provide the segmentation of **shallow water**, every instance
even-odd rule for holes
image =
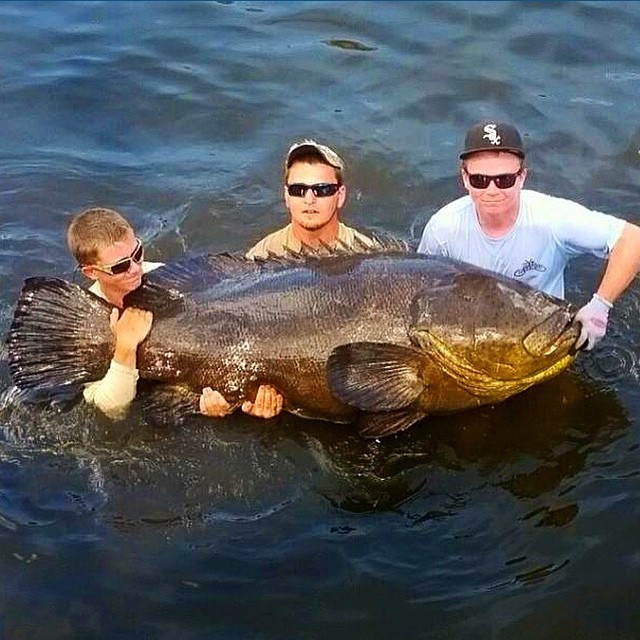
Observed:
[[[640,402],[638,364],[640,290],[636,282],[616,307],[605,343],[560,377],[496,407],[423,422],[405,433],[379,442],[361,440],[350,428],[284,417],[268,423],[242,418],[197,422],[178,430],[153,430],[134,418],[114,427],[88,408],[36,410],[0,400],[0,637],[15,638],[288,638],[635,638],[640,632],[638,564]],[[530,151],[529,187],[574,199],[638,223],[639,189],[640,4],[622,2],[519,3],[411,2],[250,2],[40,3],[0,3],[0,205],[0,331],[5,335],[23,279],[36,273],[72,277],[73,266],[63,243],[69,215],[89,205],[115,206],[134,221],[154,260],[169,260],[192,250],[242,250],[285,221],[280,184],[281,162],[288,146],[299,137],[314,137],[338,149],[347,162],[350,194],[343,219],[355,226],[416,240],[431,213],[461,192],[455,176],[457,149],[468,125],[485,116],[516,122]],[[577,304],[588,298],[601,265],[596,260],[579,259],[569,271],[568,297]],[[9,385],[6,363],[0,361],[0,386]]]

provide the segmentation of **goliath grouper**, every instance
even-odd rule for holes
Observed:
[[[566,303],[515,281],[456,261],[395,250],[258,263],[225,254],[190,258],[148,273],[141,287],[127,297],[126,304],[154,311],[154,322],[150,334],[137,350],[140,378],[163,382],[158,397],[171,398],[167,412],[194,411],[202,388],[211,385],[237,406],[262,383],[272,383],[284,394],[286,410],[297,415],[337,422],[357,422],[363,437],[381,437],[403,430],[426,416],[450,413],[501,401],[561,372],[573,360],[578,328],[572,321],[575,311]],[[104,376],[115,346],[109,326],[109,305],[80,287],[59,279],[39,277],[27,279],[19,298],[7,342],[9,368],[16,386],[49,399],[80,392],[82,384]]]

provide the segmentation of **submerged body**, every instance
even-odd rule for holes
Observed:
[[[295,414],[339,422],[359,421],[362,434],[376,438],[406,428],[426,415],[449,413],[500,401],[560,372],[570,363],[578,330],[571,322],[574,312],[567,303],[505,278],[447,259],[394,251],[309,259],[289,263],[271,262],[255,263],[224,255],[198,258],[154,271],[125,303],[152,310],[157,321],[138,351],[140,377],[190,388],[195,393],[206,385],[220,390],[229,401],[239,402],[263,382],[273,383],[285,396],[285,409]],[[97,378],[107,365],[111,337],[108,327],[108,310],[86,293],[54,280],[32,279],[23,290],[8,341],[9,366],[17,386],[52,393]],[[63,338],[50,334],[33,341],[33,319],[47,316],[59,289],[67,291],[63,306],[73,305],[65,314],[76,317],[74,328],[66,327]],[[42,353],[55,350],[44,371]]]

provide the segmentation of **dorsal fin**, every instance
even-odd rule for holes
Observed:
[[[145,282],[149,284],[176,290],[185,293],[197,292],[208,289],[226,279],[257,271],[257,265],[243,256],[226,252],[218,254],[204,254],[182,257],[173,262],[164,265],[150,272],[145,275]]]
[[[283,256],[270,253],[267,258],[253,258],[256,263],[267,264],[271,263],[284,264],[306,262],[314,260],[334,257],[396,252],[406,253],[411,252],[412,248],[406,241],[387,234],[375,233],[369,237],[367,242],[355,235],[353,245],[348,245],[338,239],[330,245],[321,241],[318,246],[312,246],[302,243],[300,251],[295,251],[285,246]]]
[[[171,263],[166,264],[145,274],[141,287],[125,296],[124,307],[134,306],[152,311],[157,315],[166,317],[183,310],[186,298],[208,290],[227,279],[258,271],[260,267],[255,263],[241,256],[228,253],[204,254],[183,257]]]
[[[185,257],[164,265],[146,274],[140,287],[125,297],[125,306],[135,306],[150,310],[157,314],[171,315],[184,308],[185,299],[211,289],[225,280],[266,271],[275,271],[288,268],[293,265],[310,264],[335,257],[354,256],[364,254],[399,252],[405,253],[411,250],[406,242],[397,238],[380,234],[374,234],[367,243],[357,237],[353,246],[348,246],[340,241],[333,245],[322,243],[317,247],[302,244],[301,251],[295,251],[285,247],[285,255],[281,256],[271,254],[266,258],[247,259],[244,255],[226,252],[218,254],[203,254]]]

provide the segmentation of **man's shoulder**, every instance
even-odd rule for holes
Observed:
[[[257,258],[267,258],[270,253],[282,254],[284,249],[288,244],[290,224],[273,232],[264,237],[246,252],[246,257],[250,259]]]
[[[356,242],[363,243],[367,245],[372,245],[373,241],[370,237],[360,231],[341,222],[340,221],[338,228],[338,232],[337,236],[339,241],[350,247],[354,246]]]
[[[427,223],[430,228],[437,227],[450,227],[457,226],[469,216],[473,213],[473,205],[470,196],[466,195],[444,205],[433,214]]]
[[[548,208],[551,206],[557,207],[572,208],[576,207],[585,208],[584,206],[573,200],[563,197],[526,189],[521,191],[521,198],[528,204]]]
[[[576,215],[582,216],[591,210],[576,201],[566,198],[530,190],[523,190],[521,193],[521,203],[524,211],[531,215],[532,213],[538,221],[542,221],[551,225],[562,222],[565,217],[573,218]]]

